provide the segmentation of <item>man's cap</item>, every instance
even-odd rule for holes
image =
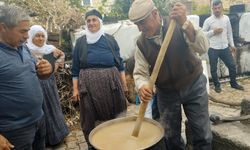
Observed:
[[[87,12],[86,11],[85,18],[85,19],[89,16],[96,16],[101,19],[102,19],[102,16],[100,12],[95,9],[93,9],[91,10]]]
[[[152,11],[155,7],[155,5],[153,1],[151,0],[134,0],[134,1],[131,6],[129,12],[129,19],[133,22],[135,23],[144,19],[148,16],[149,16]]]

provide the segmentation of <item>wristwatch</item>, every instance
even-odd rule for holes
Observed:
[[[190,25],[190,21],[188,20],[186,20],[182,26],[182,30],[185,31],[188,27]]]

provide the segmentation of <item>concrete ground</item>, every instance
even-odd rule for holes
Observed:
[[[245,90],[243,91],[239,91],[231,88],[228,82],[224,83],[222,83],[222,92],[218,94],[218,93],[214,92],[213,87],[214,86],[210,86],[210,93],[211,97],[209,98],[213,98],[213,101],[209,100],[209,109],[210,113],[218,113],[224,116],[236,116],[240,115],[240,107],[238,106],[233,106],[235,105],[233,104],[238,105],[240,104],[242,99],[248,97],[250,97],[250,78],[245,78],[247,79],[241,79],[240,78],[239,83],[244,86]],[[48,147],[47,150],[87,150],[87,145],[82,132],[79,126],[80,125],[73,127],[72,126],[71,132],[66,138],[64,142],[57,146],[53,147]],[[237,128],[241,128],[241,125],[234,125],[238,123],[228,123],[224,125],[222,125],[212,126],[213,131],[214,131],[219,134],[225,134],[228,139],[230,134],[231,131],[234,136],[234,130],[240,130]],[[131,115],[135,115],[138,109],[135,105],[130,105],[128,108],[128,114]],[[246,136],[245,132],[240,135],[240,133],[236,135],[238,136],[231,137],[237,139],[237,142],[242,141],[246,141],[247,142],[245,137],[243,136]],[[223,103],[227,103],[228,101],[230,105],[222,104]],[[222,101],[222,103],[214,102],[215,101]],[[241,140],[240,138],[244,138],[246,140]],[[184,127],[182,131],[184,132]]]

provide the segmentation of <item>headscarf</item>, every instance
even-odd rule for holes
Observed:
[[[85,17],[85,21],[87,17],[90,16],[96,16],[101,19],[102,19],[102,16],[100,12],[95,9],[93,9],[91,10],[87,12],[86,11]]]
[[[85,17],[85,21],[87,17],[90,16],[94,16],[98,17],[98,19],[100,23],[100,29],[96,32],[94,33],[90,31],[89,30],[87,26],[87,22],[85,22],[86,26],[86,33],[87,43],[89,44],[93,44],[97,42],[101,37],[103,35],[104,35],[103,23],[101,15],[97,10],[94,9],[86,13]]]
[[[52,53],[54,49],[57,49],[52,45],[48,45],[46,44],[48,36],[47,37],[47,33],[43,27],[39,25],[33,25],[28,32],[29,37],[27,41],[27,45],[29,49],[30,49],[32,53],[37,54],[45,55],[48,54]],[[38,32],[39,34],[40,32],[44,34],[45,37],[45,41],[43,46],[41,47],[35,46],[37,45],[33,44],[32,40]]]

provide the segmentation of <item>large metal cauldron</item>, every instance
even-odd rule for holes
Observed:
[[[144,119],[140,133],[138,137],[139,139],[136,138],[131,135],[134,128],[134,125],[137,117],[135,116],[130,116],[132,117],[128,117],[115,119],[102,123],[92,130],[89,136],[89,140],[92,146],[97,149],[100,150],[166,150],[166,148],[164,138],[164,130],[162,126],[157,122],[151,119],[145,118]],[[122,135],[123,137],[120,139],[126,139],[124,140],[119,140],[125,142],[117,142]],[[153,127],[154,128],[156,128],[153,130],[157,132],[152,132]],[[149,128],[147,130],[147,127],[151,127]],[[125,133],[128,135],[123,135]],[[145,139],[141,141],[141,139]],[[100,143],[101,140],[101,145]],[[109,145],[108,147],[106,146]]]

